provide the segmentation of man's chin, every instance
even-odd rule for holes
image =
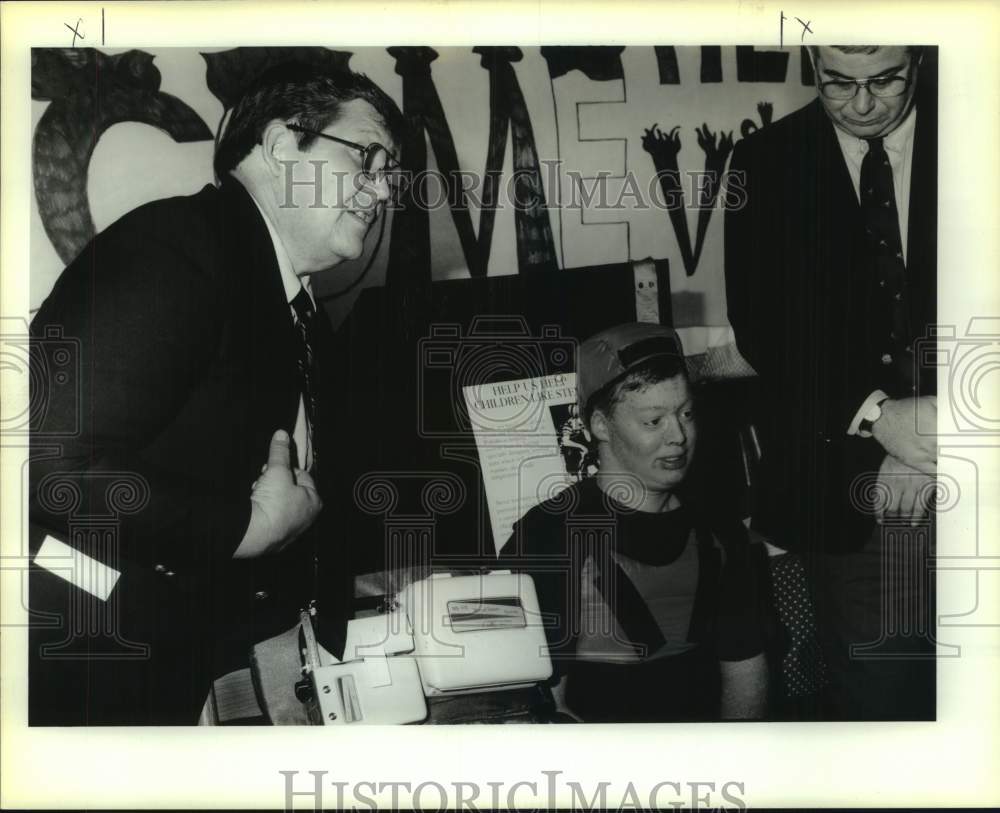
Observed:
[[[352,244],[348,244],[338,247],[335,255],[337,258],[333,265],[339,264],[343,262],[352,261],[361,257],[364,252],[364,243],[360,239]]]
[[[870,122],[857,122],[849,120],[841,120],[841,127],[850,134],[858,138],[873,138],[883,135],[888,125],[886,119],[880,119]]]

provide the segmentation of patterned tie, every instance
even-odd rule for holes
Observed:
[[[296,315],[296,327],[299,343],[297,362],[306,414],[312,451],[312,472],[316,472],[318,464],[318,389],[312,338],[315,327],[315,310],[311,299],[305,289],[302,287],[291,303]],[[305,460],[299,461],[304,466]]]
[[[880,330],[879,363],[893,372],[900,391],[909,394],[914,384],[912,346],[906,287],[906,273],[896,205],[892,169],[881,138],[866,139],[869,149],[862,162],[860,177],[860,203],[878,286],[878,294],[882,311],[885,315]]]
[[[826,662],[817,639],[816,615],[807,577],[801,558],[794,554],[786,554],[768,558],[774,600],[780,623],[788,635],[788,648],[784,655],[780,669],[785,695],[789,697],[800,697],[818,693],[827,683]]]

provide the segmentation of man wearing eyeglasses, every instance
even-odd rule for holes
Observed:
[[[824,641],[830,681],[823,715],[841,719],[934,719],[933,613],[929,564],[934,533],[927,502],[936,466],[936,438],[919,430],[935,426],[935,372],[914,348],[936,319],[936,54],[916,47],[822,46],[809,49],[818,91],[818,99],[737,144],[730,167],[745,180],[746,204],[726,212],[726,271],[729,314],[739,350],[759,374],[763,396],[759,426],[762,437],[761,479],[752,523],[781,548],[802,554],[816,589],[820,639]]]
[[[51,455],[36,455],[31,470],[31,519],[42,530],[32,542],[31,610],[63,619],[61,625],[32,629],[29,703],[31,724],[195,724],[214,678],[248,665],[249,647],[294,625],[300,609],[316,606],[316,628],[324,647],[339,656],[352,592],[346,546],[336,532],[334,467],[330,455],[336,441],[330,366],[336,353],[331,325],[311,293],[310,277],[362,255],[366,237],[397,184],[402,115],[392,100],[362,75],[284,66],[264,75],[235,103],[218,144],[214,164],[219,182],[192,196],[158,201],[135,209],[96,237],[65,270],[31,324],[36,338],[55,326],[80,346],[82,370],[78,403],[54,393],[48,404],[48,431],[79,425],[80,431]],[[56,489],[77,494],[80,514],[97,514],[111,504],[115,478],[127,480],[136,490],[130,507],[118,503],[115,532],[99,544],[91,534],[74,533]],[[59,550],[73,557],[73,569],[52,566]]]

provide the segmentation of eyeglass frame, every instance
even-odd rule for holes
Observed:
[[[847,78],[816,83],[822,96],[832,101],[850,101],[856,98],[859,90],[863,87],[875,98],[895,98],[904,94],[913,80],[913,65],[911,61],[909,75],[904,77],[898,74],[879,75],[862,78]],[[893,79],[902,79],[904,83],[901,92],[890,95],[880,95],[869,88],[871,82],[879,80],[891,80]],[[851,84],[855,87],[852,95],[842,98],[836,98],[826,95],[824,88],[830,85],[847,85]]]
[[[387,175],[387,171],[392,172],[401,169],[401,164],[392,152],[385,146],[377,142],[371,142],[366,146],[325,133],[308,129],[294,123],[289,123],[285,125],[289,130],[329,140],[359,151],[362,155],[362,173],[366,179],[372,182],[376,182],[378,172]],[[376,150],[383,150],[387,156],[387,162],[382,168],[373,172],[364,169],[368,154]]]

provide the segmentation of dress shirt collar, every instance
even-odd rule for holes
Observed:
[[[316,302],[312,294],[308,274],[300,279],[295,273],[291,261],[280,237],[271,220],[260,205],[253,193],[248,190],[265,223],[273,245],[283,286],[287,300],[290,304],[301,289],[305,289],[315,309]]]
[[[913,136],[916,117],[916,106],[913,106],[901,124],[883,138],[883,145],[887,152],[901,156],[905,155]],[[835,126],[835,132],[843,150],[846,154],[863,155],[867,152],[868,146],[865,140],[844,131],[840,128]]]

